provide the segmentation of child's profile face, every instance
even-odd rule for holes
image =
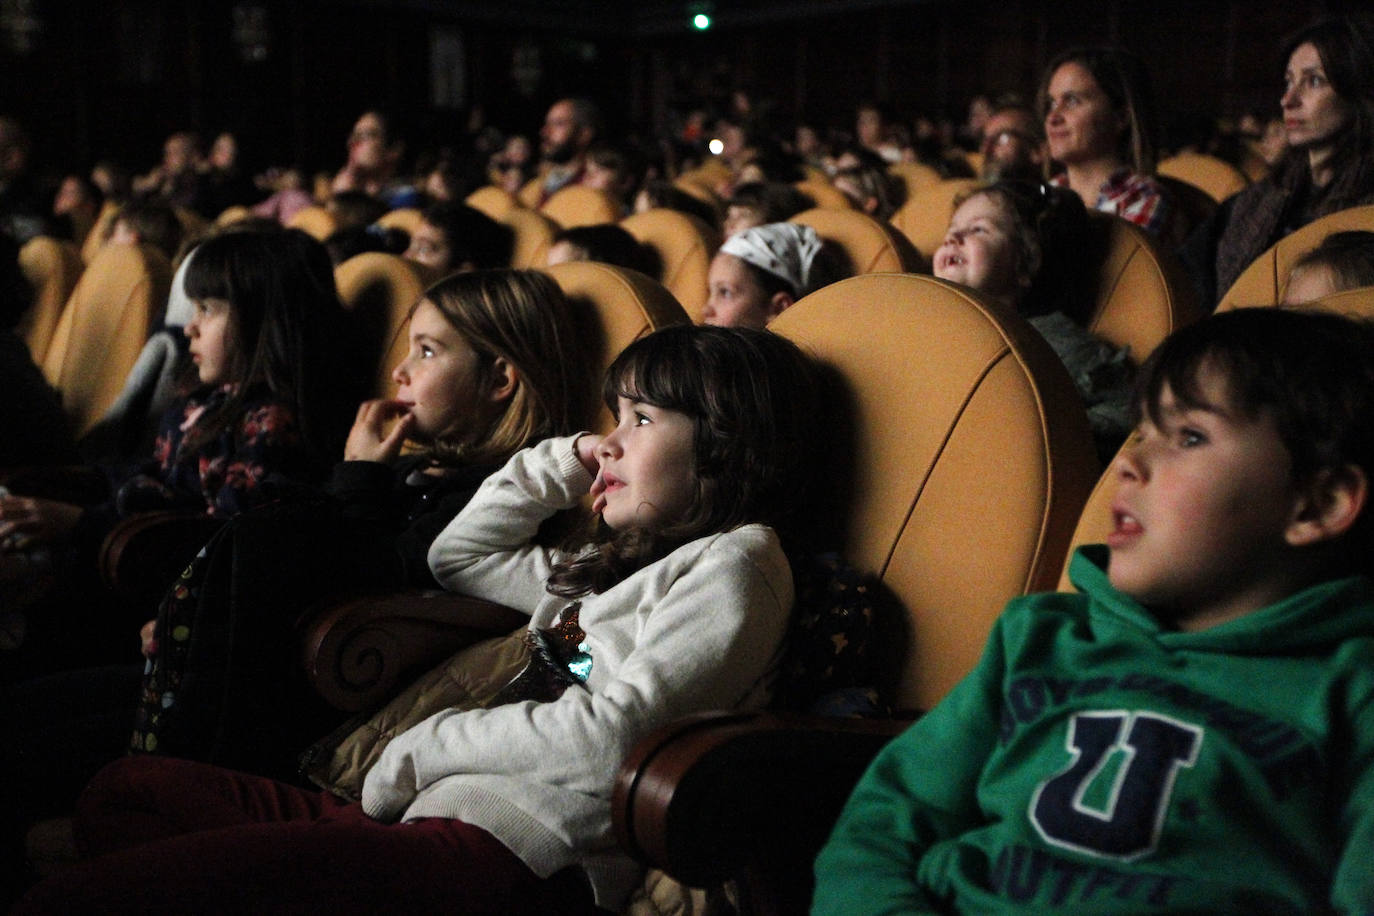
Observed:
[[[1014,222],[1000,198],[991,194],[981,193],[969,198],[954,211],[943,242],[934,255],[933,274],[939,278],[967,286],[992,297],[1015,303],[1019,289],[1014,239]]]
[[[397,399],[407,403],[415,422],[409,436],[418,442],[430,442],[446,437],[461,439],[474,424],[488,401],[481,357],[468,342],[447,320],[437,306],[427,299],[421,301],[411,318],[409,329],[409,348],[406,356],[393,370],[392,377],[398,386]]]
[[[189,350],[201,383],[207,385],[220,385],[231,381],[230,374],[233,344],[232,309],[228,299],[208,298],[194,301],[194,310],[191,319],[185,327],[183,332],[189,341]]]
[[[1295,557],[1285,537],[1303,501],[1292,476],[1292,460],[1269,413],[1250,418],[1232,408],[1222,375],[1204,365],[1199,371],[1200,406],[1181,405],[1166,384],[1160,396],[1157,424],[1146,416],[1112,466],[1120,487],[1112,503],[1109,578],[1114,587],[1151,608],[1163,619],[1183,630],[1202,629],[1247,614],[1285,596],[1292,591]]]
[[[596,452],[600,467],[599,477],[605,488],[594,502],[593,511],[600,511],[605,524],[618,531],[634,528],[657,529],[681,519],[696,495],[694,422],[685,412],[654,406],[622,396],[617,399],[617,426],[598,444]]]
[[[702,323],[722,327],[741,327],[764,328],[771,318],[769,297],[741,259],[734,255],[720,252],[712,260],[708,274],[708,299],[703,311]]]

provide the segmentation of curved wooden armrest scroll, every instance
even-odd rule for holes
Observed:
[[[857,779],[880,748],[907,725],[909,721],[847,719],[767,712],[763,713],[709,713],[678,720],[641,741],[621,765],[612,797],[613,825],[620,845],[641,861],[661,869],[689,886],[706,886],[733,879],[748,885],[803,865],[800,888],[782,889],[786,895],[809,894],[810,863],[823,843]]]
[[[200,550],[225,523],[200,511],[188,510],[168,510],[135,514],[121,520],[105,537],[99,555],[100,575],[106,586],[122,596],[153,608]]]
[[[436,590],[362,596],[327,605],[308,615],[301,625],[303,667],[319,695],[334,708],[352,713],[375,709],[405,686],[409,677],[431,667],[463,647],[484,638],[506,634],[529,624],[528,615],[489,601]]]

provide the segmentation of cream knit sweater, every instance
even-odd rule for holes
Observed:
[[[762,525],[749,525],[688,543],[605,592],[581,598],[579,620],[592,666],[583,688],[573,687],[552,703],[524,702],[485,710],[440,712],[394,739],[366,778],[362,801],[367,814],[382,821],[436,817],[456,818],[488,829],[542,877],[574,864],[586,870],[600,906],[617,911],[640,875],[637,865],[613,845],[609,800],[616,770],[633,744],[651,730],[679,716],[703,710],[760,707],[765,701],[793,600],[791,573],[774,531]],[[446,588],[500,602],[531,614],[530,628],[551,628],[571,602],[544,591],[555,554],[530,542],[541,522],[557,510],[573,506],[587,491],[592,480],[575,455],[575,436],[549,440],[518,453],[483,485],[469,504],[437,538],[428,554],[432,571]]]

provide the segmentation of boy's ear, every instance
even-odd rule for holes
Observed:
[[[507,360],[501,357],[495,357],[490,369],[490,388],[488,392],[487,399],[492,402],[502,402],[512,397],[519,383],[519,370]]]
[[[780,291],[773,294],[768,303],[768,318],[770,321],[775,318],[792,305],[795,300],[790,294],[784,291]]]
[[[1338,470],[1322,472],[1306,489],[1306,493],[1299,500],[1293,518],[1285,531],[1285,538],[1288,544],[1296,547],[1307,546],[1334,539],[1348,532],[1363,511],[1368,497],[1369,482],[1363,469],[1352,463]]]

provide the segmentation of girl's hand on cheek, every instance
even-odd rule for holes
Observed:
[[[594,478],[589,491],[593,499],[592,511],[597,514],[604,508],[605,502],[604,496],[605,484],[600,467],[600,463],[595,453],[602,437],[592,434],[588,434],[578,438],[575,443],[575,449],[579,460],[582,464]]]
[[[405,401],[377,399],[364,402],[359,408],[356,418],[345,445],[344,461],[368,461],[388,463],[396,459],[407,436],[413,427],[415,420],[410,412],[411,404]],[[396,421],[388,432],[386,425],[392,420]]]

